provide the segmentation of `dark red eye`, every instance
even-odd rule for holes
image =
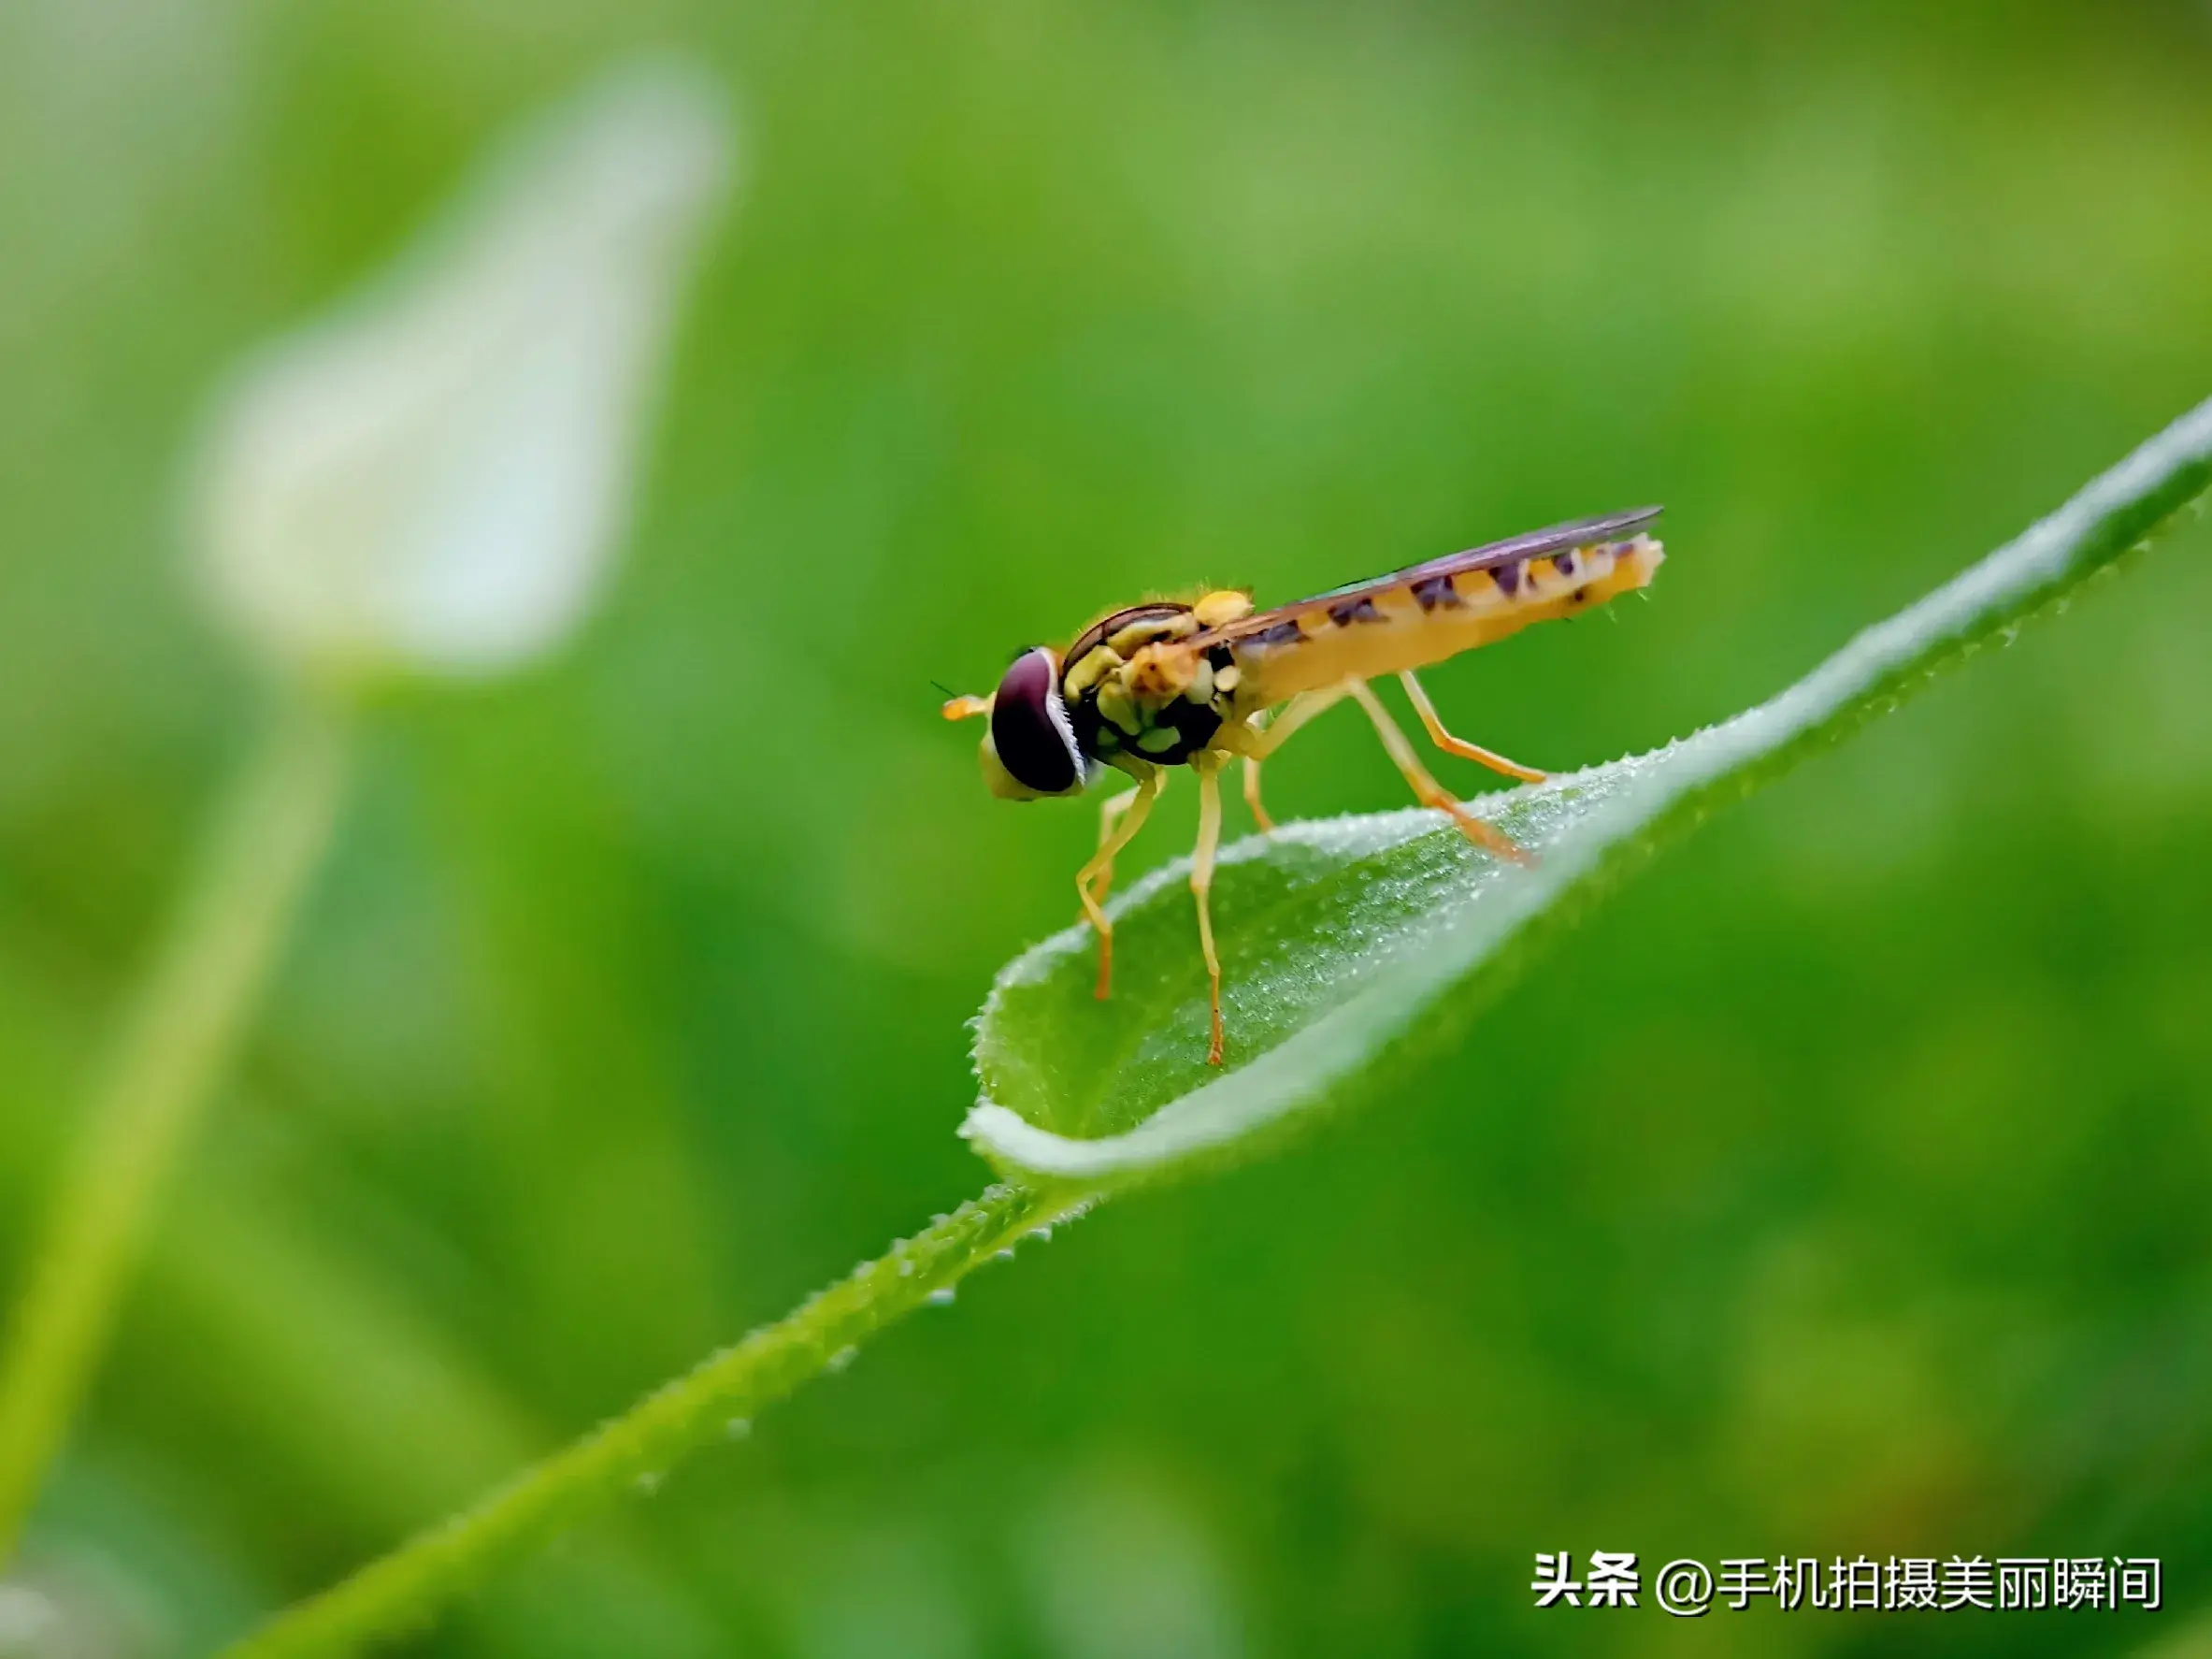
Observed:
[[[1056,666],[1051,654],[1041,647],[1024,652],[1007,671],[995,695],[991,718],[992,744],[1004,770],[1019,784],[1042,795],[1062,794],[1073,788],[1083,774],[1083,761],[1058,689]]]

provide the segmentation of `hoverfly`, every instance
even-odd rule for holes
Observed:
[[[1547,775],[1453,735],[1443,724],[1415,671],[1547,619],[1570,616],[1648,584],[1664,555],[1659,541],[1642,532],[1661,512],[1655,506],[1550,527],[1259,613],[1244,591],[1210,591],[1191,601],[1157,599],[1111,613],[1084,628],[1064,652],[1041,644],[1019,653],[990,697],[955,697],[942,707],[946,719],[988,718],[980,761],[991,793],[1013,801],[1075,795],[1116,770],[1135,786],[1103,801],[1099,849],[1075,877],[1083,912],[1099,938],[1099,998],[1109,995],[1113,928],[1103,908],[1115,858],[1140,830],[1172,766],[1189,766],[1200,788],[1199,835],[1189,876],[1211,991],[1210,1064],[1223,1061],[1221,979],[1208,902],[1221,824],[1219,772],[1235,757],[1244,759],[1243,795],[1262,831],[1273,830],[1260,796],[1260,764],[1311,718],[1346,697],[1360,706],[1419,802],[1446,813],[1473,844],[1497,857],[1527,863],[1529,855],[1438,785],[1367,682],[1396,673],[1434,745],[1515,779],[1541,783]]]

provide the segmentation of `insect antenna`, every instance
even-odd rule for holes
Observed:
[[[945,695],[946,700],[940,711],[946,720],[958,721],[984,715],[989,712],[991,706],[989,699],[959,694],[933,679],[929,683]]]

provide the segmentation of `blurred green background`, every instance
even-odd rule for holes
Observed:
[[[1456,727],[1535,764],[1572,765],[1653,744],[1753,701],[2043,512],[2212,386],[2212,12],[2202,4],[789,7],[18,2],[0,12],[0,1269],[13,1285],[56,1147],[261,700],[178,573],[182,447],[218,374],[382,257],[507,123],[639,43],[699,52],[740,95],[750,177],[688,314],[626,564],[607,608],[557,664],[492,688],[396,699],[250,1055],[165,1212],[101,1387],[36,1525],[24,1570],[65,1606],[69,1653],[189,1652],[338,1574],[976,1189],[985,1173],[951,1132],[972,1095],[962,1028],[1000,960],[1069,919],[1090,811],[992,802],[929,682],[985,689],[1011,651],[1148,588],[1235,580],[1279,599],[1557,518],[1663,499],[1671,558],[1648,606],[1520,638],[1431,677]],[[1631,886],[1403,1096],[1230,1178],[1120,1204],[970,1284],[722,1450],[467,1605],[421,1651],[508,1655],[1155,1655],[2134,1652],[2212,1601],[2212,538],[2203,529],[1720,822]],[[1532,1611],[1534,1551],[2162,1556],[2167,1612],[1911,1617]],[[1278,814],[1400,804],[1387,763],[1346,716],[1270,768]],[[1188,793],[1141,845],[1148,863],[1187,844]]]

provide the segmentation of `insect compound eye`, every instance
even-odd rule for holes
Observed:
[[[1066,794],[1077,786],[1084,774],[1083,761],[1057,684],[1057,667],[1051,653],[1041,647],[1022,653],[1003,676],[993,700],[990,738],[999,764],[1016,784],[1040,795]]]

